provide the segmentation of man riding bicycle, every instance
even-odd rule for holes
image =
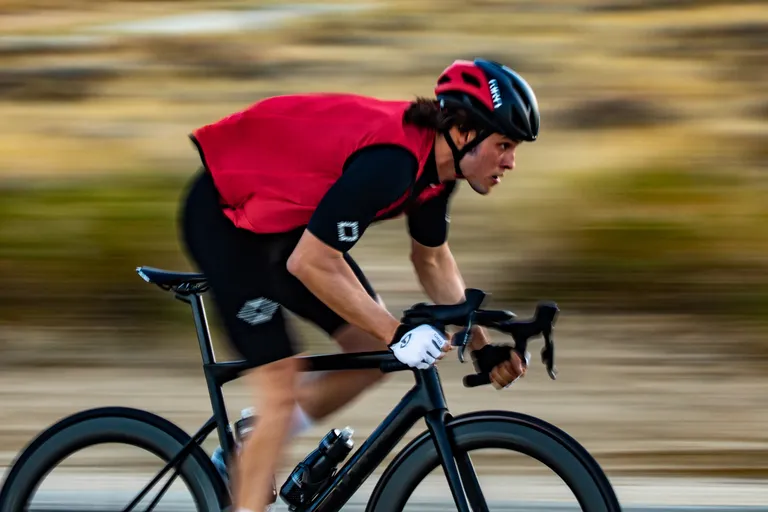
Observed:
[[[451,347],[444,331],[425,325],[414,328],[403,325],[388,311],[348,252],[372,223],[405,214],[412,242],[411,259],[423,289],[433,302],[447,304],[463,302],[465,285],[447,243],[449,201],[459,179],[467,181],[474,191],[486,195],[515,164],[515,149],[521,142],[537,140],[540,118],[535,95],[525,80],[511,69],[489,60],[456,61],[438,77],[435,100],[389,101],[349,94],[307,94],[270,97],[192,133],[204,165],[188,191],[182,214],[183,237],[190,254],[207,279],[232,346],[255,367],[246,378],[255,400],[260,400],[259,419],[237,462],[234,511],[261,511],[274,499],[269,487],[288,438],[340,408],[384,376],[379,370],[328,372],[302,387],[297,347],[285,322],[283,307],[325,330],[347,352],[390,349],[401,362],[420,369],[435,364]],[[525,362],[512,350],[511,359],[495,366],[489,374],[496,389],[506,387],[525,373]],[[490,342],[486,332],[474,328],[470,348],[476,355]]]

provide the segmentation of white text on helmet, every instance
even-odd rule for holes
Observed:
[[[489,84],[490,90],[492,97],[494,109],[501,107],[502,101],[500,91],[496,79],[490,79]]]

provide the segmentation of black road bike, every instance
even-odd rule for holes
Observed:
[[[340,510],[418,420],[424,419],[428,428],[397,453],[377,482],[365,510],[372,512],[393,512],[403,510],[415,489],[429,473],[442,467],[456,509],[462,512],[490,510],[469,454],[484,448],[510,450],[534,458],[550,468],[568,487],[584,512],[613,512],[621,510],[617,497],[603,470],[586,449],[564,431],[533,416],[502,410],[488,410],[453,416],[448,411],[437,367],[421,370],[410,368],[399,362],[390,350],[373,352],[304,356],[307,371],[378,369],[384,372],[411,370],[416,383],[360,447],[296,510],[303,512],[327,512]],[[141,448],[160,458],[164,468],[137,493],[118,506],[121,511],[153,510],[173,481],[179,479],[187,486],[197,511],[222,511],[232,507],[229,489],[200,444],[215,430],[225,453],[231,454],[235,445],[225,407],[221,386],[239,377],[249,366],[245,361],[215,361],[202,296],[209,286],[203,274],[172,272],[141,266],[136,270],[142,278],[174,293],[176,298],[191,306],[202,356],[203,368],[214,415],[192,436],[168,420],[147,411],[122,407],[93,408],[64,418],[43,431],[20,452],[7,472],[0,496],[0,512],[18,512],[34,509],[28,505],[45,477],[60,463],[82,449],[104,443],[118,443]],[[433,305],[420,302],[404,312],[403,323],[464,326],[463,330],[451,339],[463,361],[470,326],[480,325],[509,334],[516,343],[508,348],[524,356],[530,338],[541,335],[545,344],[541,354],[551,379],[556,375],[552,334],[558,310],[554,303],[538,303],[534,317],[518,321],[510,311],[480,309],[486,294],[478,289],[466,289],[466,302],[456,305]],[[471,387],[490,383],[486,373],[464,376],[464,386]]]

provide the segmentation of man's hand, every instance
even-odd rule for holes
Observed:
[[[486,329],[482,326],[474,325],[471,329],[471,333],[469,342],[467,347],[471,350],[478,350],[487,345],[491,343],[490,338]]]
[[[511,350],[511,358],[499,364],[490,372],[491,382],[494,388],[498,390],[507,388],[519,378],[525,375],[527,368],[527,363],[523,361],[517,352]]]
[[[488,373],[494,388],[498,390],[508,387],[519,378],[524,376],[527,370],[528,360],[524,361],[517,352],[502,346],[492,345],[486,330],[479,326],[473,326],[471,338],[469,344],[476,371],[480,373]]]
[[[431,325],[421,325],[414,328],[410,326],[401,325],[397,330],[392,342],[389,346],[397,359],[411,367],[422,369],[427,369],[444,356],[452,347],[449,340],[445,338],[444,334]]]

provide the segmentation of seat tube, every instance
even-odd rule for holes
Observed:
[[[213,411],[217,424],[217,430],[220,446],[228,453],[232,453],[234,446],[234,439],[230,431],[221,387],[212,374],[207,370],[207,366],[216,362],[202,296],[198,293],[184,298],[191,305],[197,335],[200,347],[202,359],[204,366],[204,373]]]

